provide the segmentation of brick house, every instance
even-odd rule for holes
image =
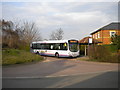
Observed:
[[[114,36],[116,33],[116,35],[120,35],[120,27],[119,29],[120,25],[120,22],[116,22],[118,23],[111,23],[99,29],[98,30],[91,33],[93,39],[95,39],[99,41],[100,42],[102,42],[98,44],[100,45],[107,44],[111,44],[112,43],[111,40],[111,36]]]

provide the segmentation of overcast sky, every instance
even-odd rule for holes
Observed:
[[[64,39],[68,39],[72,38],[81,39],[84,37],[89,36],[90,33],[112,22],[117,22],[118,20],[118,3],[116,2],[3,2],[2,5],[2,18],[4,18],[6,20],[25,20],[35,22],[40,31],[43,38],[48,40],[51,32],[60,28],[64,31]]]

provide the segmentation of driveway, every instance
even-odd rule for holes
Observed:
[[[92,62],[77,60],[75,57],[74,59],[64,58],[46,57],[46,60],[42,62],[23,64],[16,65],[6,66],[3,67],[3,72],[2,87],[5,88],[118,88],[118,66],[117,64],[105,63]]]
[[[71,59],[67,58],[60,58],[50,57],[46,57],[46,60],[42,62],[39,62],[31,64],[20,64],[22,65],[18,64],[18,65],[5,66],[2,68],[3,72],[3,78],[20,78],[18,77],[23,78],[21,77],[25,78],[44,77],[48,77],[65,76],[75,75],[84,74],[95,73],[102,72],[113,71],[117,71],[118,69],[118,64],[106,63],[92,62],[88,61],[84,61],[78,60],[75,58]]]

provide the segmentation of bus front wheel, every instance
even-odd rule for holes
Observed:
[[[56,52],[55,57],[59,58],[59,54],[57,53]]]

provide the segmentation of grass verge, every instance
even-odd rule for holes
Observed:
[[[15,49],[6,49],[2,50],[2,65],[5,65],[18,64],[30,62],[42,61],[43,59],[43,57],[39,55],[37,55],[27,51]]]

